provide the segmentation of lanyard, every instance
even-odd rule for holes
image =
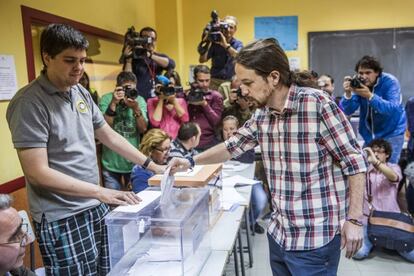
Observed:
[[[154,65],[150,62],[148,64],[147,59],[144,60],[147,67],[149,71],[151,78],[152,81],[155,81],[156,70],[156,66]]]

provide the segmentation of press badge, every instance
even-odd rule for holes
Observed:
[[[86,113],[88,110],[86,103],[81,99],[82,100],[78,100],[76,104],[76,106],[77,110],[81,113]]]

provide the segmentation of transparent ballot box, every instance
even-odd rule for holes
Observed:
[[[159,197],[137,212],[131,213],[113,211],[106,216],[105,221],[108,228],[108,234],[111,271],[109,275],[198,275],[211,252],[209,225],[209,188],[186,188],[182,189],[174,188],[172,191],[169,204],[161,205]],[[146,190],[156,191],[160,188],[150,188]]]

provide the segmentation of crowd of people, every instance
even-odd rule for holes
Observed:
[[[113,90],[98,97],[83,69],[88,42],[82,34],[68,25],[52,24],[43,31],[40,42],[44,69],[36,80],[19,91],[9,104],[6,117],[26,179],[30,209],[46,272],[52,275],[105,275],[109,270],[106,230],[103,218],[109,211],[109,205],[137,204],[140,200],[136,193],[148,188],[148,179],[156,173],[162,173],[169,164],[173,171],[182,170],[198,164],[217,163],[232,159],[244,163],[253,163],[256,159],[254,148],[259,146],[265,175],[262,183],[253,186],[251,228],[259,234],[266,232],[258,222],[269,200],[273,211],[267,231],[273,275],[316,275],[323,272],[334,276],[338,267],[341,245],[346,248],[346,256],[361,260],[368,256],[373,247],[366,235],[366,210],[367,180],[373,187],[373,204],[377,210],[400,212],[397,195],[403,175],[398,163],[403,147],[407,121],[414,109],[410,103],[407,115],[401,101],[399,81],[392,75],[383,71],[378,60],[370,56],[364,56],[356,64],[356,77],[344,77],[343,88],[345,93],[335,104],[333,79],[329,74],[317,75],[307,72],[292,72],[285,54],[275,39],[262,39],[244,46],[234,36],[237,30],[237,18],[227,15],[223,20],[226,27],[214,41],[207,33],[201,38],[205,48],[199,48],[199,63],[211,61],[211,69],[205,63],[195,66],[189,89],[183,89],[173,58],[156,51],[157,31],[149,26],[138,31],[141,43],[137,45],[126,38],[121,57],[123,71],[118,74]],[[20,234],[5,238],[0,245],[1,257],[4,244],[18,243],[24,247],[27,241],[21,224],[14,222],[10,229]],[[348,119],[359,109],[359,133],[364,140],[361,145]],[[0,216],[7,211],[9,216],[15,216],[15,210],[9,207],[9,199],[0,197]],[[0,273],[21,267],[21,254],[17,252],[13,267],[0,268]],[[400,251],[401,256],[414,263],[414,251]],[[95,138],[103,145],[101,159],[97,160]],[[102,188],[97,162],[102,164]],[[409,149],[412,158],[414,143],[410,139]]]

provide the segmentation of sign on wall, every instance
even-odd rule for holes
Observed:
[[[14,60],[14,56],[10,55],[0,55],[0,100],[10,100],[14,95],[17,91],[18,87],[17,86],[17,81],[15,65]]]
[[[281,16],[279,17],[255,17],[254,23],[255,25],[255,39],[271,38],[276,38],[279,42],[279,43],[285,51],[291,51],[298,50],[298,16]]]

